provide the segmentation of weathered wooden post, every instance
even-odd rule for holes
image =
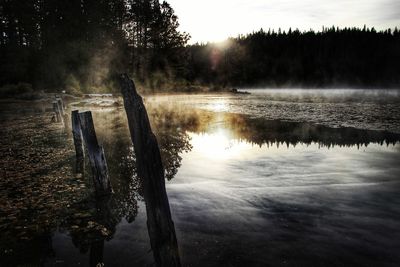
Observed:
[[[102,196],[110,194],[112,191],[106,160],[103,147],[99,145],[97,139],[92,117],[91,111],[87,111],[82,113],[79,113],[79,117],[82,134],[86,148],[88,152],[89,161],[91,166],[92,174],[96,192],[96,196]]]
[[[148,230],[155,261],[158,266],[180,266],[180,259],[174,225],[171,216],[170,208],[165,186],[164,168],[162,164],[160,152],[156,138],[151,129],[147,112],[141,97],[137,92],[133,81],[124,73],[120,78],[120,83],[131,136],[133,142],[136,158],[138,175],[143,181],[145,204],[146,202],[147,222]]]
[[[55,113],[56,118],[56,122],[63,122],[63,121],[59,107],[59,106],[57,101],[54,101],[53,104],[53,109]]]
[[[61,98],[56,98],[56,100],[58,104],[62,117],[63,116],[65,115],[65,111],[63,102]]]
[[[67,112],[66,114],[66,110],[64,102],[62,98],[63,97],[60,97],[56,96],[56,100],[58,104],[58,107],[60,111],[60,113],[62,117],[65,128],[69,128],[69,118]],[[69,131],[68,132],[69,134]]]
[[[72,122],[72,132],[74,143],[76,154],[76,173],[81,174],[83,175],[84,171],[84,153],[83,146],[82,135],[78,110],[74,110],[71,114]]]
[[[65,129],[67,130],[67,134],[68,136],[71,132],[70,131],[70,121],[69,117],[67,113],[65,113],[63,117]]]

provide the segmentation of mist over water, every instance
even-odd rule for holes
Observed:
[[[400,89],[362,89],[340,88],[333,88],[319,89],[315,88],[311,89],[303,88],[280,88],[272,89],[249,89],[243,88],[239,91],[246,91],[255,94],[269,95],[270,99],[287,99],[288,101],[296,99],[311,102],[325,101],[326,102],[400,102]]]
[[[170,102],[218,112],[228,112],[248,115],[252,117],[261,118],[272,120],[280,120],[298,122],[306,122],[324,125],[331,127],[352,127],[361,129],[385,130],[400,133],[400,90],[382,90],[340,89],[251,89],[241,89],[241,91],[246,91],[252,93],[247,95],[238,94],[226,95],[194,95],[189,96],[181,94],[170,96],[166,95],[155,98],[150,97],[147,99],[150,103],[154,101],[166,104]]]

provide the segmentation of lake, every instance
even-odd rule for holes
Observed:
[[[248,90],[251,94],[148,95],[145,100],[153,130],[159,142],[166,178],[166,186],[183,266],[398,266],[400,262],[400,141],[400,92],[395,90]],[[146,222],[146,211],[140,180],[137,176],[135,157],[123,108],[101,99],[94,106],[91,100],[78,100],[70,104],[70,109],[91,110],[99,141],[104,146],[114,194],[102,204],[94,199],[90,171],[80,178],[74,174],[75,155],[71,135],[59,124],[51,122],[50,102],[25,103],[15,102],[0,102],[2,128],[0,145],[2,177],[0,184],[0,226],[2,233],[0,244],[0,265],[91,266],[103,261],[106,266],[146,266],[154,264]]]

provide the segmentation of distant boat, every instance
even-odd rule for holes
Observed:
[[[234,88],[233,87],[230,91],[231,93],[238,94],[250,94],[250,92],[244,91],[239,91],[238,89]]]

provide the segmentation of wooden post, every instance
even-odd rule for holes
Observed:
[[[81,174],[83,175],[84,171],[84,155],[83,146],[82,135],[78,110],[74,110],[71,114],[72,122],[72,132],[74,143],[76,154],[76,173]]]
[[[70,119],[67,113],[65,113],[63,117],[64,124],[65,128],[67,131],[67,135],[71,134],[70,133]]]
[[[54,101],[53,104],[53,109],[55,113],[56,118],[56,122],[63,122],[63,121],[60,111],[59,106],[57,101]]]
[[[135,151],[138,175],[143,180],[144,196],[146,206],[148,231],[155,260],[157,266],[181,266],[177,242],[174,225],[171,216],[170,208],[165,186],[164,168],[162,164],[160,152],[157,140],[151,129],[147,112],[142,100],[141,96],[137,94],[134,82],[124,73],[120,78],[120,84],[127,116],[129,128]]]
[[[62,117],[63,116],[65,115],[64,105],[62,100],[61,98],[57,98],[56,100],[58,104]]]
[[[87,148],[89,160],[91,167],[93,179],[97,196],[103,196],[112,193],[111,183],[110,182],[106,160],[103,147],[99,146],[96,135],[91,112],[87,111],[88,112],[79,113],[79,117],[82,134],[86,148]]]

